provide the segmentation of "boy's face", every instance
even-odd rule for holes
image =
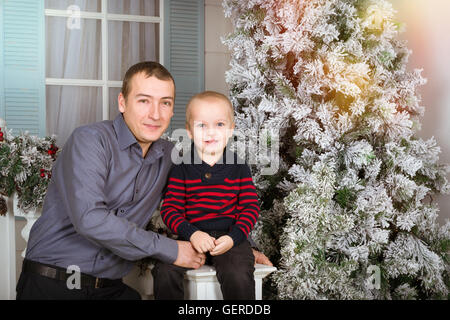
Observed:
[[[231,119],[230,108],[226,102],[216,98],[206,98],[202,99],[197,99],[191,102],[189,126],[186,127],[189,136],[193,141],[199,153],[204,154],[213,155],[222,154],[228,140],[233,135],[234,124]]]

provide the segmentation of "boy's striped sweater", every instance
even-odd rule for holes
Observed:
[[[250,169],[236,154],[225,149],[223,155],[215,165],[211,166],[200,159],[193,145],[191,145],[191,160],[189,164],[183,163],[173,166],[169,176],[161,211],[161,215],[164,222],[172,232],[178,234],[185,240],[189,240],[192,234],[197,230],[206,231],[227,231],[229,236],[233,239],[234,245],[237,245],[246,239],[257,220],[260,210],[258,198],[252,179]],[[233,159],[233,164],[228,164],[226,159]]]

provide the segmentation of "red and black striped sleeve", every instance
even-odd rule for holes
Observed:
[[[182,168],[182,165],[174,165],[170,171],[166,190],[163,198],[163,202],[160,212],[162,219],[166,225],[173,233],[181,235],[185,240],[189,240],[192,234],[199,229],[187,221],[185,208],[186,202],[186,190],[185,179]]]
[[[241,171],[240,178],[232,182],[238,182],[239,188],[238,201],[237,208],[239,212],[236,223],[233,226],[229,234],[229,235],[233,240],[235,246],[246,239],[256,223],[259,215],[260,209],[257,192],[253,182],[251,172],[249,166],[246,164],[241,166]]]

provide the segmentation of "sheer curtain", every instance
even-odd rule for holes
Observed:
[[[46,16],[46,78],[102,80],[102,35],[101,20],[80,18],[80,28],[71,29],[67,28],[67,18]],[[62,146],[75,128],[79,126],[103,120],[102,115],[102,87],[88,86],[47,85],[46,95],[47,103],[46,107],[47,115],[47,134],[54,134],[58,135],[57,144]],[[145,60],[159,61],[159,25],[151,23],[108,21],[108,80],[121,81],[127,69],[134,63]],[[159,16],[158,0],[108,0],[108,13]],[[101,0],[46,0],[46,8],[65,10],[70,6],[76,5],[83,11],[101,12]],[[117,98],[120,88],[108,88],[110,115],[111,120],[117,113]]]

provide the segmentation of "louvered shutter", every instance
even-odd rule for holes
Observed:
[[[0,0],[0,117],[6,120],[7,127],[14,130],[15,134],[27,130],[30,134],[42,136],[46,135],[45,120],[45,30],[44,1],[32,0]]]
[[[185,128],[185,108],[187,103],[191,96],[204,90],[204,0],[171,0],[165,2],[165,37],[164,41],[165,57],[165,65],[171,73],[175,80],[176,86],[176,98],[175,107],[170,129]]]

